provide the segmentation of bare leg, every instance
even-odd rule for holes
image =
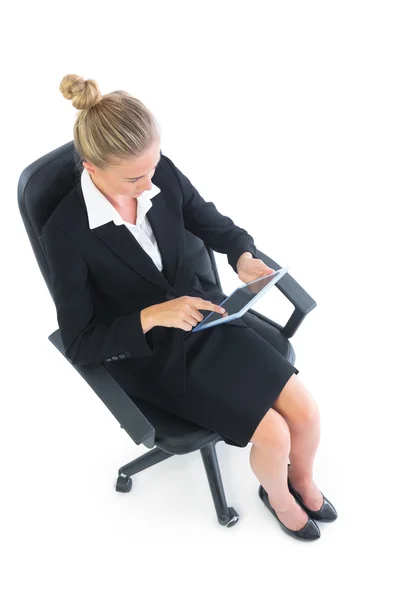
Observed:
[[[284,419],[274,409],[270,408],[256,429],[251,440],[253,444],[250,453],[250,461],[251,467],[258,480],[268,494],[270,503],[276,512],[278,517],[285,526],[295,531],[304,527],[308,520],[308,516],[295,500],[288,488],[287,481],[287,468],[290,449],[290,434],[288,426]]]
[[[320,440],[320,415],[318,407],[311,395],[299,379],[297,375],[293,375],[283,389],[273,407],[285,420],[289,427],[291,440],[289,478],[294,487],[300,494],[305,504],[313,510],[319,510],[323,502],[322,495],[313,480],[313,464]]]
[[[288,469],[289,478],[293,486],[300,494],[306,506],[313,510],[318,510],[321,508],[323,501],[322,495],[313,480],[313,462],[317,450],[320,437],[320,430],[318,426],[313,427],[309,427],[306,434],[301,430],[297,432],[293,428],[291,429],[292,449],[290,456],[290,465]]]

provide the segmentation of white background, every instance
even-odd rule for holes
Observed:
[[[395,493],[399,467],[398,308],[398,230],[400,121],[399,28],[398,3],[385,1],[179,2],[131,2],[103,4],[87,2],[13,4],[4,15],[2,46],[2,272],[1,533],[3,598],[79,599],[224,597],[335,598],[382,594],[393,599],[399,591],[395,562],[399,528],[398,497]],[[148,450],[134,444],[92,390],[46,338],[57,328],[55,308],[38,267],[18,210],[16,185],[25,166],[71,139],[76,110],[59,92],[60,80],[69,72],[97,80],[103,94],[122,88],[143,101],[155,114],[162,127],[162,150],[190,179],[202,196],[254,236],[256,246],[284,266],[318,303],[292,339],[300,376],[320,406],[322,435],[314,467],[315,482],[337,509],[339,517],[333,524],[320,523],[321,539],[309,545],[287,537],[257,496],[258,483],[249,465],[250,443],[244,450],[219,443],[217,448],[227,500],[242,517],[230,530],[218,524],[199,452],[177,456],[135,476],[131,494],[119,494],[113,489],[118,468]],[[291,304],[275,289],[257,307],[282,323],[290,316]],[[241,283],[222,254],[215,254],[225,294]]]

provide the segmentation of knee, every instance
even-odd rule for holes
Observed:
[[[320,413],[318,405],[309,393],[303,400],[303,401],[298,404],[297,409],[294,414],[290,420],[289,424],[291,427],[298,428],[303,430],[306,429],[315,428],[320,426]]]
[[[255,431],[250,441],[256,445],[266,447],[271,451],[278,453],[283,453],[288,455],[290,451],[290,431],[288,425],[283,417],[276,411],[272,408],[270,408],[261,421]]]
[[[297,376],[292,376],[283,389],[273,405],[274,409],[285,419],[289,426],[291,432],[297,429],[302,429],[314,427],[318,427],[320,420],[320,414],[318,406],[312,395]]]

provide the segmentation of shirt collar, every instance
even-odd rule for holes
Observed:
[[[82,191],[88,215],[89,225],[90,229],[100,226],[111,221],[118,225],[130,224],[123,220],[119,213],[96,186],[92,180],[87,170],[84,168],[81,175],[81,183]],[[161,191],[156,185],[152,184],[151,190],[145,190],[138,198],[138,202],[136,226],[140,226],[144,219],[146,214],[153,204],[151,199]]]

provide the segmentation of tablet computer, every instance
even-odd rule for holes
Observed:
[[[191,333],[222,324],[240,317],[247,312],[249,308],[255,304],[275,283],[287,273],[289,266],[279,269],[267,275],[261,277],[247,284],[244,284],[232,292],[220,305],[224,307],[226,312],[222,314],[211,311],[201,322],[190,331]]]

